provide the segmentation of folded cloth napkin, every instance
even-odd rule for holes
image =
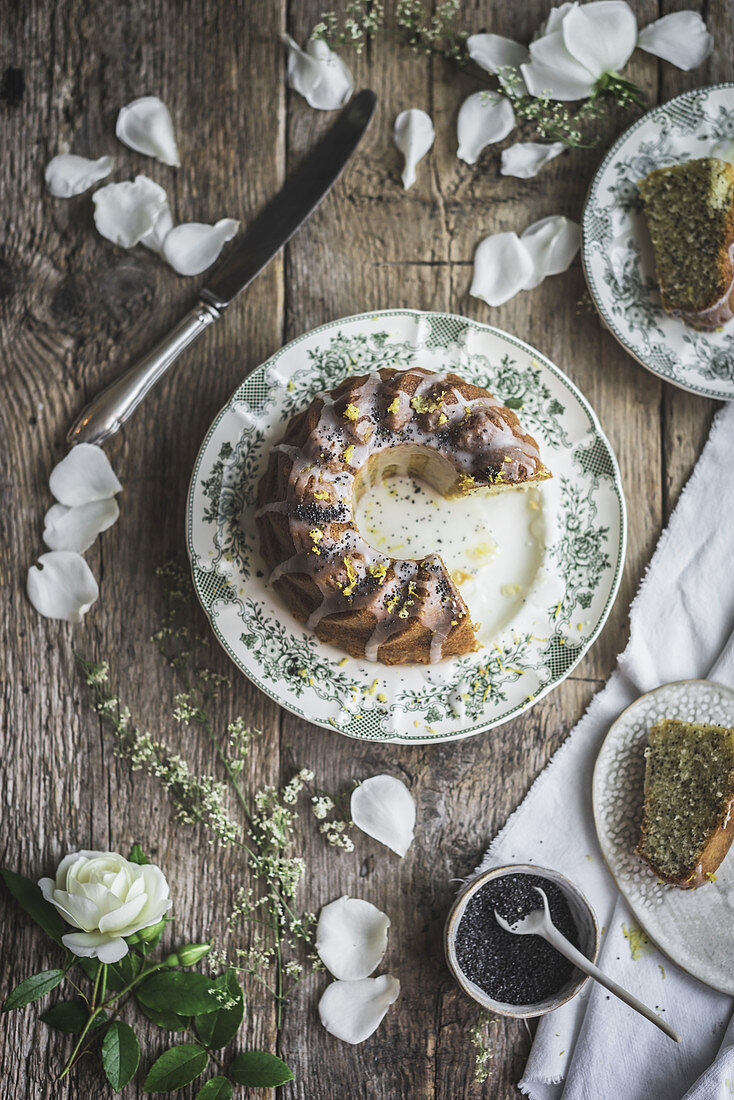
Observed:
[[[611,1096],[618,1100],[709,1100],[734,1091],[734,1025],[728,1027],[733,1000],[702,985],[651,948],[634,962],[623,930],[636,925],[604,864],[594,829],[591,798],[592,774],[598,751],[612,721],[638,696],[662,684],[684,679],[706,678],[734,686],[734,479],[731,472],[734,453],[734,402],[717,413],[706,446],[662,536],[630,611],[630,639],[612,676],[487,851],[480,869],[530,860],[562,871],[578,884],[592,903],[604,932],[598,965],[647,1004],[664,1006],[666,1020],[683,1033],[686,1041],[677,1045],[592,981],[580,996],[540,1021],[520,1089],[535,1100],[598,1100]]]

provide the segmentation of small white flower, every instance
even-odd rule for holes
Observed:
[[[59,550],[40,555],[37,565],[29,567],[27,578],[27,594],[34,608],[44,617],[79,623],[98,597],[99,591],[97,583],[89,567],[80,554],[71,551]]]
[[[160,869],[152,864],[140,865],[132,863],[117,853],[85,850],[67,855],[60,863],[55,878],[42,878],[39,883],[44,898],[55,906],[68,923],[81,931],[62,936],[62,943],[76,955],[97,958],[104,963],[115,963],[129,952],[125,938],[142,929],[158,923],[171,906],[169,886]]]
[[[487,145],[501,141],[511,132],[515,124],[514,112],[511,103],[506,97],[494,92],[479,92],[471,95],[465,100],[460,109],[457,122],[458,149],[457,157],[469,164],[474,164],[483,150]]]
[[[531,289],[539,285],[546,277],[566,271],[579,251],[581,240],[581,232],[578,224],[563,216],[551,216],[540,220],[527,228],[521,235],[521,242],[531,255],[535,269],[534,274],[526,283],[524,289]]]
[[[153,157],[169,166],[180,167],[180,161],[171,118],[168,108],[157,96],[146,96],[137,99],[122,108],[119,113],[116,125],[116,135],[119,140],[137,152]]]
[[[562,154],[568,146],[561,142],[546,144],[531,142],[514,144],[502,152],[500,173],[503,175],[526,179],[534,177],[548,162]]]
[[[387,931],[390,926],[390,919],[371,903],[345,895],[322,908],[316,931],[316,950],[323,963],[336,979],[358,980],[370,976],[380,963],[387,949]]]
[[[555,100],[572,101],[589,97],[605,75],[618,72],[626,64],[636,45],[637,29],[635,16],[625,0],[597,0],[586,4],[566,4],[551,13],[542,36],[530,44],[530,61],[519,66],[528,89],[532,96],[548,95]]]
[[[102,448],[93,444],[82,443],[73,447],[65,457],[54,467],[49,478],[49,487],[56,500],[69,507],[86,504],[94,501],[107,500],[121,491],[122,487],[112,468],[108,458]]]
[[[412,186],[416,179],[416,166],[432,147],[436,136],[431,118],[426,112],[419,109],[412,108],[402,112],[397,116],[394,126],[394,143],[405,159],[405,166],[402,175],[403,186],[406,190]]]
[[[72,154],[61,154],[54,157],[46,167],[44,176],[49,192],[55,197],[67,198],[81,194],[110,174],[114,167],[115,161],[112,156],[103,156],[95,160]]]
[[[489,236],[479,243],[475,251],[473,279],[470,289],[470,294],[481,299],[491,306],[498,306],[509,300],[527,285],[534,275],[535,267],[529,251],[514,232],[504,232]]]
[[[287,77],[289,86],[304,97],[311,107],[322,110],[332,110],[344,106],[350,99],[354,89],[354,79],[349,69],[324,41],[311,39],[307,44],[304,52],[290,36],[284,33],[280,39],[288,49]]]
[[[357,827],[403,857],[412,843],[416,816],[415,801],[405,785],[399,780],[389,775],[378,775],[363,781],[352,793],[350,807],[352,820]]]
[[[94,193],[93,200],[95,206],[94,217],[96,228],[103,237],[124,248],[132,248],[154,230],[157,219],[167,203],[166,192],[156,183],[143,175],[139,175],[134,180],[108,184]]]
[[[473,61],[486,71],[495,74],[500,74],[500,84],[503,80],[503,76],[500,70],[507,69],[515,70],[518,77],[522,80],[519,70],[521,65],[530,60],[530,54],[527,47],[513,40],[499,35],[486,33],[471,35],[467,38],[466,44],[469,55]]]
[[[99,534],[114,524],[119,516],[119,507],[113,497],[79,505],[71,508],[61,504],[54,504],[47,512],[44,521],[43,540],[51,550],[67,550],[83,553],[91,547]]]
[[[178,274],[189,276],[197,275],[209,268],[217,259],[225,243],[232,239],[239,230],[239,221],[225,217],[213,225],[193,222],[180,225],[170,230],[163,241],[161,252],[162,256]]]
[[[390,975],[382,975],[376,978],[368,978],[357,981],[336,981],[327,987],[319,1003],[319,1013],[322,1024],[329,1033],[350,1044],[360,1044],[375,1031],[382,1021],[388,1009],[397,999],[400,993],[400,982]]]
[[[638,35],[637,45],[640,49],[659,57],[687,71],[697,67],[711,54],[713,47],[713,39],[699,13],[694,11],[685,10],[673,12],[645,26]]]

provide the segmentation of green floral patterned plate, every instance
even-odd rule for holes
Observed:
[[[357,316],[330,323],[293,341],[243,381],[210,428],[194,466],[187,507],[187,540],[196,590],[217,637],[239,669],[282,706],[311,722],[360,739],[420,743],[457,739],[497,726],[531,706],[569,674],[599,634],[618,590],[626,543],[625,510],[617,462],[591,408],[568,378],[554,365],[523,342],[489,326],[451,315],[397,310]],[[468,380],[484,386],[519,410],[524,425],[536,438],[555,477],[542,488],[545,529],[543,575],[532,614],[526,602],[489,645],[471,655],[429,666],[387,666],[349,658],[323,642],[292,617],[267,585],[258,549],[254,517],[257,484],[271,446],[279,439],[289,418],[321,391],[333,387],[348,374],[362,374],[388,365],[403,369],[416,364],[438,370],[453,369]]]
[[[635,182],[656,168],[714,154],[730,159],[734,145],[734,83],[689,91],[652,110],[626,131],[609,151],[592,182],[582,217],[582,258],[589,291],[604,321],[626,350],[650,371],[684,389],[719,400],[734,400],[734,322],[713,333],[695,331],[663,311],[656,279],[652,248]]]

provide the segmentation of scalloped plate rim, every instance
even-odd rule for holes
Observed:
[[[618,460],[592,406],[573,381],[544,354],[522,339],[495,326],[453,312],[401,308],[368,310],[334,319],[306,331],[284,344],[240,380],[211,423],[196,455],[188,487],[185,519],[187,551],[194,590],[215,636],[235,666],[261,691],[288,712],[317,726],[361,742],[380,744],[428,745],[461,740],[499,727],[518,715],[526,712],[565,680],[586,655],[599,636],[609,616],[620,587],[626,555],[628,535],[627,510]],[[619,506],[619,539],[617,556],[605,604],[594,626],[572,662],[563,672],[538,689],[533,699],[516,704],[494,719],[479,722],[469,728],[429,737],[395,736],[387,737],[353,733],[304,711],[282,697],[269,683],[261,681],[254,671],[244,667],[234,653],[201,595],[197,581],[192,542],[193,498],[203,458],[209,443],[224,416],[231,410],[234,397],[242,385],[274,365],[287,351],[315,335],[351,323],[405,315],[415,319],[438,317],[459,322],[508,342],[543,364],[572,393],[587,416],[596,436],[605,446],[612,468],[612,484]]]

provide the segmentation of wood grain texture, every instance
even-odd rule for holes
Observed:
[[[320,14],[319,0],[19,0],[5,5],[0,33],[2,63],[24,70],[25,94],[16,107],[0,100],[0,227],[0,429],[4,458],[0,471],[1,863],[32,876],[47,872],[73,847],[126,848],[141,839],[173,884],[178,932],[195,940],[224,933],[224,919],[245,873],[236,855],[211,849],[201,833],[177,824],[157,786],[113,757],[73,667],[72,648],[110,658],[121,694],[149,729],[179,747],[198,772],[217,771],[210,744],[169,717],[173,685],[149,641],[163,607],[156,567],[171,558],[183,561],[183,518],[189,472],[209,422],[242,377],[291,337],[330,319],[366,309],[399,306],[456,311],[516,332],[560,365],[589,397],[618,456],[629,507],[630,539],[622,588],[603,635],[570,677],[528,714],[487,735],[445,746],[395,747],[350,742],[287,715],[232,669],[212,639],[209,664],[233,676],[221,719],[240,713],[262,730],[246,781],[251,789],[288,780],[294,767],[310,766],[325,790],[347,790],[354,779],[387,770],[405,779],[419,803],[420,823],[415,844],[403,861],[361,835],[351,856],[331,851],[311,826],[302,837],[310,874],[300,900],[310,910],[345,892],[370,899],[393,920],[385,968],[402,980],[402,998],[375,1036],[361,1047],[348,1048],[322,1031],[315,1006],[326,979],[316,975],[299,986],[278,1034],[271,1006],[253,991],[239,1045],[279,1050],[298,1078],[284,1093],[304,1100],[514,1098],[530,1040],[522,1023],[498,1022],[492,1079],[475,1085],[468,1033],[476,1014],[451,981],[442,959],[441,930],[459,879],[467,874],[609,674],[627,638],[627,608],[662,528],[704,442],[715,405],[668,386],[632,361],[582,302],[585,289],[579,265],[493,311],[468,296],[473,249],[482,236],[560,212],[577,219],[601,151],[567,152],[530,182],[501,177],[496,147],[472,169],[455,158],[455,119],[461,100],[477,86],[441,61],[416,56],[385,40],[349,61],[358,82],[379,94],[378,114],[357,156],[324,205],[225,319],[193,348],[107,450],[125,486],[121,519],[88,556],[102,588],[102,600],[80,629],[41,621],[24,597],[25,572],[40,551],[48,471],[63,453],[65,428],[83,403],[149,345],[193,302],[197,281],[179,279],[148,252],[117,250],[94,234],[89,196],[63,202],[48,197],[42,182],[44,164],[63,147],[85,155],[115,154],[121,177],[144,171],[167,187],[176,220],[249,219],[331,120],[285,90],[279,32],[304,40]],[[39,1023],[36,1006],[0,1018],[2,1097],[108,1096],[96,1070],[83,1065],[59,1088],[52,1080],[70,1046],[67,1039]],[[113,139],[116,111],[144,92],[162,95],[176,120],[183,167],[176,172],[127,151]],[[731,9],[724,0],[705,6],[718,46],[705,66],[688,75],[638,54],[630,69],[653,104],[689,87],[734,78]],[[1,896],[0,999],[29,971],[53,964],[45,942]],[[436,124],[437,141],[411,192],[404,194],[390,128],[397,112],[411,105],[429,110]],[[464,25],[527,40],[548,10],[548,0],[514,4],[469,0],[462,5]],[[641,0],[633,5],[642,24],[677,5]],[[146,1033],[148,1059],[166,1044],[164,1035]],[[190,624],[205,634],[207,624],[191,596]]]

